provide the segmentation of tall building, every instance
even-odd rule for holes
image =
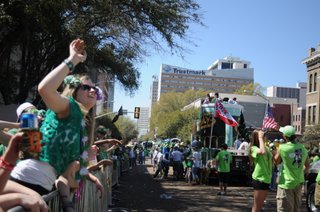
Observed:
[[[150,108],[152,108],[153,104],[157,101],[158,97],[158,83],[159,85],[158,77],[154,75],[153,77],[152,75],[152,83],[150,87],[150,98],[151,102],[150,106],[151,104]]]
[[[254,83],[253,74],[254,76],[254,69],[250,67],[250,62],[241,59],[237,57],[226,57],[222,59],[219,59],[209,66],[207,70],[194,70],[168,65],[162,64],[160,68],[160,73],[158,89],[158,101],[160,98],[161,94],[168,92],[183,92],[190,89],[197,90],[205,90],[222,93],[232,93],[238,89],[242,86],[250,83]]]
[[[320,123],[320,116],[319,118],[320,110],[320,91],[319,81],[320,71],[320,43],[317,48],[318,49],[312,48],[310,48],[308,52],[308,57],[303,60],[301,63],[306,64],[308,81],[307,84],[308,84],[307,88],[306,99],[306,126],[315,125]]]
[[[299,82],[301,83],[297,83],[295,88],[286,87],[272,86],[267,88],[267,96],[272,97],[284,98],[285,99],[290,98],[297,99],[297,103],[295,104],[291,104],[290,108],[291,120],[291,124],[295,127],[297,134],[303,134],[303,133],[305,129],[305,117],[306,99],[307,87],[307,83]]]
[[[149,108],[147,107],[140,107],[140,116],[138,120],[137,118],[137,130],[139,131],[139,135],[138,137],[142,136],[148,133],[149,121]]]

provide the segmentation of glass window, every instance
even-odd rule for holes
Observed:
[[[309,92],[312,92],[312,81],[313,83],[312,76],[313,78],[312,74],[309,76]]]
[[[315,73],[314,76],[314,91],[317,91],[317,73]]]
[[[311,123],[311,106],[309,106],[308,109],[308,125],[312,124]]]
[[[313,106],[313,110],[312,119],[312,124],[315,124],[316,110],[316,106]]]
[[[221,69],[232,69],[232,63],[222,62],[221,65]]]

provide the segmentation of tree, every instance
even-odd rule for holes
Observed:
[[[183,107],[189,104],[197,99],[206,95],[207,91],[198,91],[188,90],[188,91],[181,93],[176,92],[166,93],[161,96],[160,101],[155,104],[152,109],[150,128],[152,132],[154,128],[157,129],[157,136],[160,138],[169,138],[178,137],[185,141],[189,141],[193,130],[195,125],[195,121],[198,115],[195,109],[183,111],[182,110]]]
[[[85,40],[88,56],[87,63],[77,66],[76,72],[95,70],[102,70],[112,75],[122,84],[126,91],[132,94],[139,88],[140,73],[135,65],[148,54],[147,47],[159,50],[164,49],[160,41],[164,40],[173,53],[183,53],[181,41],[188,41],[187,32],[190,22],[201,24],[201,17],[197,12],[200,6],[193,0],[169,1],[165,0],[157,1],[123,1],[119,0],[107,1],[102,0],[98,1],[94,0],[81,1],[43,0],[34,1],[28,0],[4,0],[0,5],[0,78],[1,82],[0,89],[2,103],[6,104],[24,102],[28,97],[35,98],[36,86],[45,75],[68,56],[68,45],[73,38],[79,37]]]
[[[234,92],[235,94],[246,95],[253,95],[258,93],[259,94],[263,95],[263,93],[265,89],[258,83],[251,83],[244,85],[239,88],[239,89]]]
[[[135,139],[137,138],[139,133],[136,128],[135,122],[131,119],[127,117],[122,116],[121,115],[116,123],[115,121],[115,126],[117,127],[120,132],[122,137],[121,139],[124,140],[125,143],[127,143],[133,139]]]

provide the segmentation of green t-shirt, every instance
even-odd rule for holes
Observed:
[[[304,165],[308,154],[306,149],[301,143],[297,143],[287,142],[287,143],[280,145],[279,148],[280,155],[283,162],[283,167],[281,171],[280,172],[280,177],[278,186],[283,189],[292,189],[299,185],[300,184],[304,183],[305,179],[304,178]]]
[[[218,172],[230,172],[230,165],[232,160],[232,156],[231,153],[225,150],[222,150],[217,154],[216,159],[218,162]]]
[[[267,147],[266,150],[266,154],[258,154],[259,148],[256,146],[252,146],[251,149],[251,156],[253,160],[255,167],[252,176],[253,179],[257,181],[263,182],[269,184],[271,183],[272,173],[272,156],[269,149]]]

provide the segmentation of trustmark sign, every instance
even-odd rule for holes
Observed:
[[[162,68],[162,72],[165,73],[179,74],[190,75],[198,75],[202,76],[206,75],[206,71],[202,70],[193,70],[181,68],[173,66],[168,65],[164,65],[163,63]]]

